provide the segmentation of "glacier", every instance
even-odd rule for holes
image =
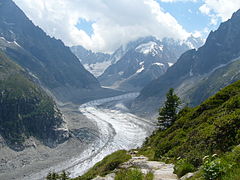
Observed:
[[[79,176],[83,174],[106,156],[118,150],[124,149],[127,150],[133,149],[141,146],[145,139],[147,137],[155,130],[156,126],[154,122],[142,118],[130,113],[129,109],[124,104],[136,98],[140,93],[128,93],[122,95],[101,99],[91,101],[81,105],[78,110],[91,121],[95,123],[98,127],[99,131],[99,137],[88,146],[83,152],[79,153],[79,155],[74,157],[51,168],[45,169],[40,172],[36,174],[32,174],[24,179],[25,180],[29,179],[36,180],[42,179],[46,176],[48,172],[61,172],[63,169],[69,172],[72,178]]]

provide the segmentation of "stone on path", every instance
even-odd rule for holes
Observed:
[[[172,164],[165,164],[164,162],[152,161],[148,161],[148,158],[143,156],[138,156],[140,157],[134,156],[127,162],[123,163],[120,167],[121,168],[128,168],[133,167],[138,168],[143,172],[141,173],[147,174],[148,172],[152,172],[154,175],[154,180],[177,180],[179,179],[176,174],[173,173],[174,169],[174,165]]]
[[[174,169],[174,165],[172,164],[165,164],[164,162],[152,161],[148,161],[148,158],[143,156],[133,156],[130,160],[122,164],[119,168],[122,169],[138,168],[142,173],[147,174],[148,172],[152,172],[154,175],[154,179],[152,180],[179,180],[179,179],[176,174],[173,173]],[[97,176],[99,177],[94,178],[94,180],[114,180],[115,175],[116,174],[112,173],[104,177]]]

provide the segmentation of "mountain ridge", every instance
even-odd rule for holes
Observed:
[[[53,94],[61,100],[66,101],[74,99],[76,94],[81,94],[81,90],[96,89],[101,89],[100,85],[96,78],[84,68],[78,59],[62,41],[49,36],[41,29],[33,24],[26,16],[16,5],[12,0],[3,0],[0,6],[0,36],[4,38],[7,42],[14,42],[20,46],[18,48],[6,47],[4,45],[0,45],[6,54],[12,58],[16,62],[33,74],[38,78],[42,85],[51,90]],[[64,93],[68,91],[68,94]]]
[[[184,52],[190,48],[188,42],[175,41],[174,39],[165,38],[161,41],[156,38],[152,36],[148,36],[150,37],[140,38],[135,41],[130,42],[126,46],[122,46],[116,50],[110,59],[116,61],[106,69],[104,73],[100,76],[98,78],[102,85],[127,90],[133,90],[138,91],[152,80],[157,79],[160,75],[164,74],[169,67],[176,62],[177,58]]]
[[[141,111],[139,107],[147,107],[151,106],[149,102],[152,102],[152,107],[160,106],[163,101],[165,93],[167,92],[169,88],[175,88],[179,93],[183,95],[183,100],[188,92],[184,86],[194,86],[195,83],[199,83],[199,79],[200,80],[205,77],[206,74],[212,71],[223,64],[229,63],[234,59],[240,57],[240,49],[238,45],[240,42],[239,38],[240,34],[240,30],[239,26],[240,22],[240,10],[233,14],[232,18],[225,22],[221,24],[219,28],[215,31],[210,33],[204,45],[196,50],[190,50],[184,53],[172,67],[168,69],[166,73],[161,76],[156,80],[153,81],[142,90],[140,95],[132,106],[137,113]],[[191,103],[192,99],[188,99],[186,103]],[[148,110],[152,112],[157,111],[150,108]],[[197,105],[196,103],[193,105]]]

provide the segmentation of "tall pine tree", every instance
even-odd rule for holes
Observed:
[[[177,116],[177,112],[179,107],[181,103],[180,98],[174,93],[174,89],[172,88],[171,88],[166,95],[166,100],[163,107],[159,110],[158,124],[161,129],[165,129],[171,126],[175,121]]]

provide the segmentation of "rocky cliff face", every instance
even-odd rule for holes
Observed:
[[[64,126],[64,121],[61,113],[52,99],[42,90],[38,86],[33,83],[30,75],[24,70],[19,66],[9,59],[7,57],[4,53],[0,51],[0,134],[4,140],[2,143],[6,144],[15,150],[20,150],[24,149],[24,143],[26,139],[30,137],[34,137],[38,139],[48,146],[53,147],[60,143],[61,143],[68,139],[69,135],[68,130]]]

